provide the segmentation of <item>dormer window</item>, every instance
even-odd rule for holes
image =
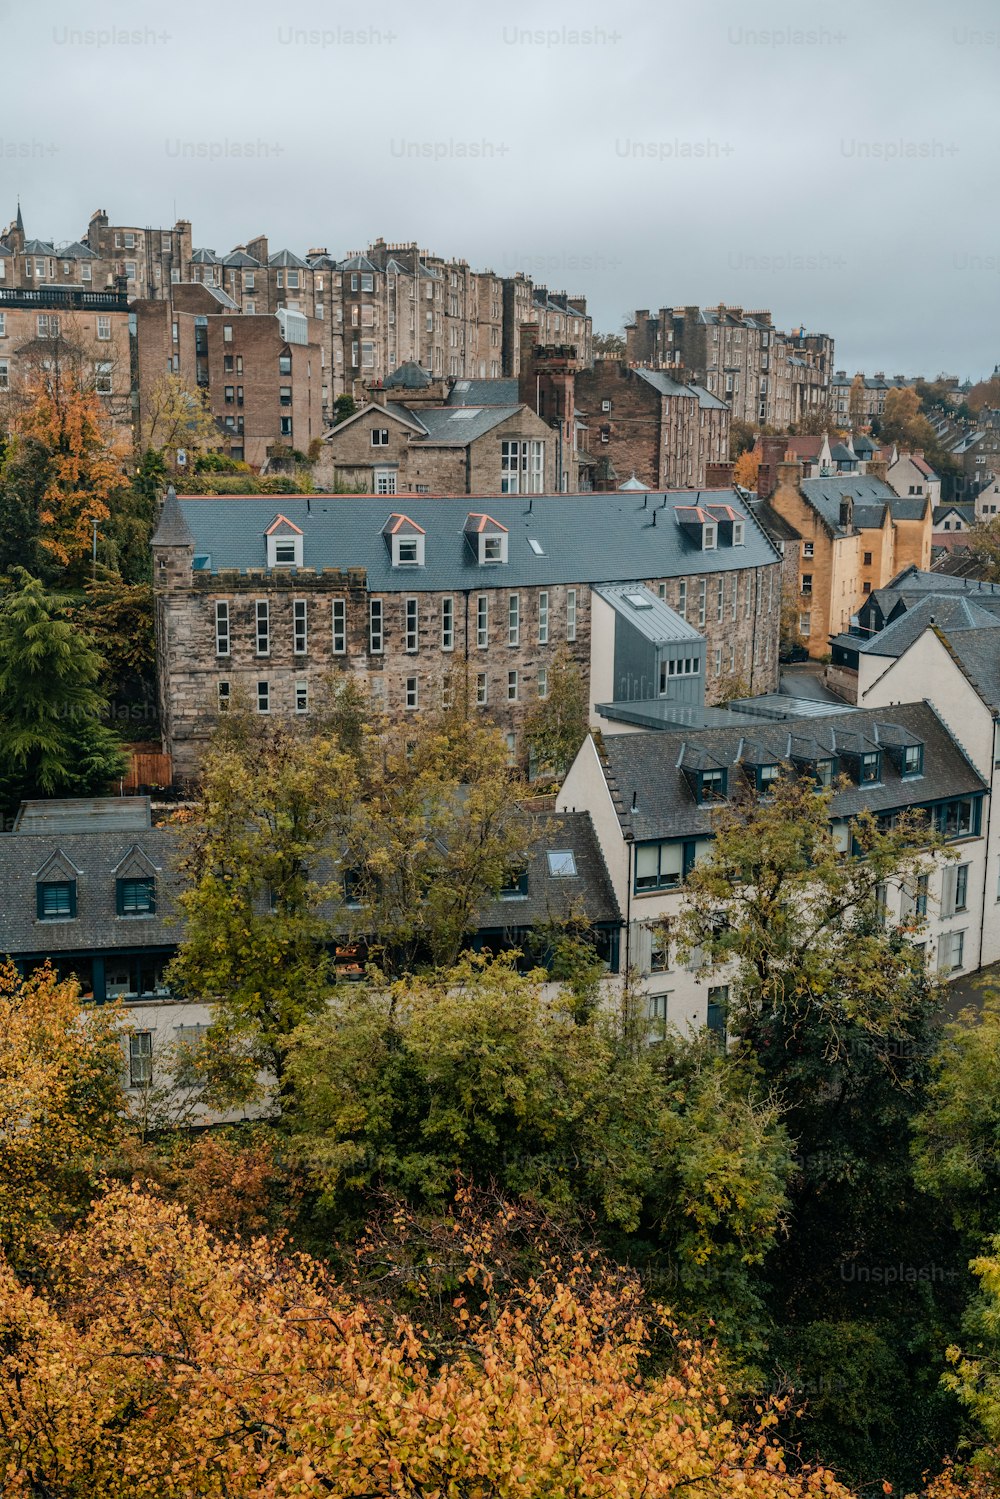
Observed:
[[[267,555],[267,565],[272,568],[281,567],[301,567],[303,563],[303,551],[304,539],[302,531],[285,517],[279,514],[265,532]]]
[[[718,529],[716,523],[707,523],[703,526],[702,537],[702,549],[706,551],[717,549]]]
[[[775,763],[756,765],[756,788],[759,793],[766,795],[773,787],[780,777],[781,771],[780,765]]]
[[[745,523],[741,521],[733,523],[733,546],[744,545],[745,529]]]
[[[425,548],[426,536],[424,530],[407,516],[400,513],[393,513],[389,518],[383,528],[383,534],[389,546],[392,567],[423,566],[425,561]]]
[[[468,541],[475,553],[477,562],[481,565],[506,564],[508,560],[508,534],[507,529],[488,515],[480,513],[470,513],[467,518],[464,529]]]
[[[859,784],[875,784],[880,780],[881,756],[879,751],[870,751],[862,754],[860,758],[860,769]]]
[[[36,886],[36,908],[38,920],[43,921],[73,920],[77,913],[76,881],[69,879],[50,879],[39,881]]]
[[[500,900],[509,900],[526,899],[528,894],[528,871],[524,866],[505,871],[499,893]]]
[[[918,744],[904,746],[902,754],[902,773],[903,777],[920,776],[923,771],[923,744]]]
[[[709,768],[698,772],[698,800],[703,803],[725,799],[727,787],[727,771],[723,768]]]

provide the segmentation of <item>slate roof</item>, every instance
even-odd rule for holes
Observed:
[[[288,267],[309,269],[308,262],[286,248],[269,256],[268,265],[272,267]]]
[[[192,263],[217,265],[221,263],[219,258],[213,250],[208,248],[202,247],[194,250],[191,257]]]
[[[24,253],[29,254],[55,256],[57,252],[55,250],[53,244],[36,238],[25,240],[24,247]]]
[[[936,527],[948,516],[955,515],[970,525],[974,523],[976,506],[974,502],[968,503],[954,503],[935,506],[933,510],[933,522]]]
[[[799,532],[767,502],[757,499],[750,502],[750,509],[766,533],[776,542],[796,541],[801,539]]]
[[[97,258],[94,251],[87,246],[79,242],[70,242],[58,250],[58,257],[62,259],[93,259]]]
[[[675,380],[662,371],[639,368],[633,372],[664,395],[675,397],[693,397],[697,399],[700,408],[725,409],[726,403],[699,385],[689,385]]]
[[[148,827],[142,830],[72,831],[0,834],[0,952],[11,956],[176,946],[179,928],[173,921],[177,883],[171,864],[177,845],[176,834],[163,827]],[[116,914],[116,869],[136,847],[156,869],[157,894],[155,915],[139,917],[121,917]],[[35,890],[37,875],[59,854],[77,870],[77,918],[65,921],[38,921]]]
[[[926,499],[922,498],[909,502],[900,500],[887,483],[873,476],[846,473],[832,476],[800,480],[800,490],[807,501],[835,534],[845,534],[839,523],[841,498],[850,497],[854,500],[856,513],[862,508],[887,504],[893,516],[903,519],[916,519],[923,515]]]
[[[495,379],[459,379],[452,388],[447,398],[447,404],[451,406],[515,406],[519,404],[519,383],[517,378],[499,378]]]
[[[995,713],[1000,713],[1000,622],[994,620],[991,628],[981,628],[947,633],[946,644],[961,666],[986,705]]]
[[[432,376],[415,361],[407,361],[387,376],[383,382],[383,389],[411,389],[422,390],[427,388],[432,382]]]
[[[176,501],[198,553],[209,556],[208,570],[265,568],[265,530],[280,512],[300,527],[304,535],[304,565],[309,568],[366,567],[369,588],[376,591],[433,591],[621,581],[716,573],[777,563],[777,552],[750,513],[747,517],[743,545],[733,546],[720,535],[718,548],[704,552],[674,519],[673,507],[699,499],[712,505],[731,492],[681,492],[644,495],[645,505],[627,493],[461,497],[350,495],[185,497]],[[386,516],[401,508],[427,532],[426,559],[423,567],[392,568],[381,534]],[[510,531],[507,564],[479,565],[463,540],[468,514],[483,507]],[[153,545],[190,544],[170,541],[179,523],[166,505]],[[542,556],[529,547],[529,538],[541,543]],[[746,511],[733,493],[735,509]]]
[[[424,427],[427,443],[434,445],[464,447],[517,414],[521,407],[516,405],[512,407],[421,407],[418,413],[409,413]]]
[[[919,520],[923,518],[928,504],[928,497],[925,495],[912,497],[908,496],[892,498],[889,502],[889,508],[894,519],[901,520]]]
[[[900,656],[932,623],[947,632],[997,627],[997,616],[968,598],[943,595],[925,595],[890,622],[878,633],[863,640],[854,639],[855,648],[867,655],[893,657]]]
[[[172,484],[168,489],[162,506],[158,525],[151,541],[151,546],[194,546],[194,536],[185,518]]]
[[[988,583],[977,579],[952,576],[934,571],[920,570],[911,564],[892,578],[879,593],[893,592],[902,595],[918,595],[924,593],[962,593],[973,595],[1000,597],[1000,584]]]
[[[769,749],[775,764],[789,758],[794,739],[811,742],[815,750],[800,742],[795,747],[808,754],[834,755],[850,746],[855,737],[879,742],[879,724],[891,724],[907,731],[925,745],[923,776],[902,779],[888,754],[882,753],[882,781],[864,788],[854,785],[836,794],[830,807],[833,818],[848,818],[867,808],[875,813],[920,806],[946,798],[986,791],[988,787],[928,702],[872,710],[857,710],[843,715],[772,725],[757,722],[742,732],[737,728],[671,729],[603,737],[604,769],[623,833],[631,832],[637,841],[665,838],[710,836],[713,830],[712,806],[698,804],[680,763],[682,755],[693,748],[729,767],[730,791],[736,783],[741,755],[750,743],[754,757]]]
[[[601,849],[587,812],[533,813],[526,817],[526,842],[527,892],[525,897],[501,899],[487,903],[478,912],[480,929],[538,926],[579,914],[596,923],[620,923],[621,916]],[[547,852],[573,850],[577,876],[554,876],[549,872]]]
[[[234,250],[223,258],[222,264],[227,267],[235,267],[258,268],[262,263],[250,255],[244,250]]]
[[[362,253],[349,258],[339,263],[339,270],[344,271],[361,271],[378,273],[378,267]]]

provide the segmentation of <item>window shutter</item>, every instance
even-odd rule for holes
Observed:
[[[955,914],[955,907],[957,884],[957,866],[949,865],[942,871],[941,916],[948,917]]]

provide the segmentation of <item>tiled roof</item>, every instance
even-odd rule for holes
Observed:
[[[308,262],[288,249],[284,249],[269,256],[268,267],[282,268],[287,267],[309,269]]]
[[[390,506],[383,495],[213,496],[183,498],[177,502],[198,554],[209,556],[211,570],[265,567],[264,531],[280,512],[300,526],[304,535],[304,561],[306,568],[366,567],[370,589],[424,591],[470,588],[625,581],[722,572],[778,563],[777,552],[752,515],[748,513],[743,545],[733,546],[720,536],[719,547],[705,552],[675,519],[673,506],[695,500],[710,505],[725,497],[741,515],[745,510],[734,493],[685,491],[639,497],[621,493],[562,495],[465,497],[400,496],[396,504],[427,532],[426,561],[423,567],[392,570],[380,532]],[[491,568],[478,565],[462,539],[468,514],[485,507],[510,533],[508,562]],[[176,521],[166,508],[154,543],[167,544]],[[528,545],[531,539],[540,543],[541,555]]]
[[[661,394],[671,397],[684,397],[697,399],[700,409],[724,409],[726,403],[700,386],[679,382],[662,371],[638,368],[633,372]]]
[[[26,240],[24,246],[24,253],[55,256],[56,252],[52,243],[35,238]]]
[[[259,268],[262,264],[244,250],[234,250],[223,258],[222,263],[225,267],[250,268]]]
[[[946,633],[948,646],[955,656],[987,706],[994,712],[1000,712],[1000,621],[996,621],[992,628],[979,628]]]
[[[194,546],[194,537],[185,518],[173,486],[169,486],[162,507],[157,528],[152,538],[151,546]]]
[[[500,406],[513,407],[518,405],[519,397],[519,383],[517,378],[499,378],[495,379],[459,379],[449,393],[446,401],[449,406]]]
[[[998,623],[996,615],[978,605],[970,598],[945,594],[924,596],[887,624],[875,635],[856,642],[857,648],[866,655],[896,657],[900,655],[932,624],[948,632],[983,628],[994,629]]]
[[[220,264],[220,259],[212,249],[202,247],[194,250],[191,257],[192,263],[203,264],[210,264],[215,265]]]
[[[526,818],[526,848],[527,890],[525,897],[492,901],[482,907],[478,914],[479,927],[486,930],[541,925],[564,920],[577,914],[594,923],[619,923],[621,917],[607,868],[589,815],[583,812],[533,814]],[[549,870],[548,852],[572,850],[576,876],[554,875]]]
[[[754,755],[769,749],[775,763],[786,761],[793,752],[793,738],[808,740],[822,753],[834,755],[849,749],[855,736],[875,742],[880,739],[879,725],[888,723],[906,730],[925,745],[924,772],[921,777],[902,779],[888,754],[883,753],[881,782],[864,788],[853,785],[835,795],[831,809],[833,817],[846,818],[866,809],[876,813],[987,790],[986,784],[930,705],[926,702],[801,721],[801,725],[755,723],[744,732],[738,728],[670,729],[603,737],[604,768],[622,829],[638,841],[661,838],[710,836],[713,829],[712,806],[698,804],[681,764],[682,755],[696,750],[729,768],[730,792],[738,782],[739,763],[747,741],[752,741]]]
[[[427,438],[419,440],[435,446],[465,446],[514,416],[522,409],[518,406],[508,407],[488,407],[478,408],[469,406],[449,407],[420,407],[419,414],[412,413],[424,428]]]
[[[93,259],[97,258],[94,252],[88,246],[78,242],[71,242],[59,248],[58,257],[62,259]]]
[[[852,498],[856,506],[869,506],[888,503],[893,514],[897,513],[898,498],[888,484],[875,477],[851,473],[801,480],[799,488],[807,501],[835,534],[841,534],[840,515],[841,500],[846,497]]]

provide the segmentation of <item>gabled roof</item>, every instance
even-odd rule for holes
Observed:
[[[507,532],[508,528],[486,513],[469,512],[464,527],[466,534],[481,534],[487,532]]]
[[[95,253],[86,245],[75,241],[62,246],[58,252],[58,257],[62,259],[97,259]]]
[[[289,250],[285,249],[269,255],[268,266],[282,268],[287,267],[309,269],[308,262]]]
[[[879,747],[879,725],[887,723],[910,734],[925,746],[924,769],[921,777],[902,779],[890,756],[883,756],[880,783],[862,787],[852,785],[834,795],[830,813],[835,818],[850,817],[867,808],[876,813],[924,805],[948,797],[985,792],[988,786],[928,702],[879,709],[856,709],[842,715],[796,723],[753,724],[755,755],[768,750],[776,763],[796,758],[810,760]],[[747,728],[733,726],[697,730],[673,728],[628,734],[603,734],[602,765],[623,834],[631,833],[635,840],[711,836],[713,829],[712,807],[698,804],[681,758],[694,765],[699,754],[707,764],[737,767]]]
[[[465,447],[499,425],[517,415],[524,408],[518,407],[421,407],[417,418],[424,429],[427,445]]]
[[[384,406],[375,402],[369,402],[325,432],[323,436],[323,442],[329,442],[337,438],[339,434],[360,420],[373,415],[377,418],[386,417],[406,427],[418,435],[423,434],[426,430],[415,415],[397,403],[387,402]]]
[[[265,530],[264,535],[269,536],[283,530],[288,530],[299,536],[303,535],[302,529],[289,520],[287,517],[279,513]]]
[[[799,487],[803,496],[834,534],[845,534],[840,522],[840,507],[843,498],[850,498],[856,505],[869,506],[877,504],[888,504],[893,512],[898,498],[888,484],[873,476],[846,473],[837,475],[800,480]]]
[[[385,535],[406,534],[410,535],[414,534],[425,535],[425,530],[404,513],[392,513],[382,528]]]
[[[261,268],[261,262],[252,257],[244,250],[240,249],[231,252],[223,258],[222,263],[225,267],[246,268]]]

